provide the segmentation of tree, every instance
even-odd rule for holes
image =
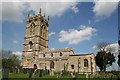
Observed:
[[[115,63],[115,58],[113,54],[110,53],[112,52],[106,53],[106,51],[101,51],[99,52],[98,52],[95,58],[96,59],[96,63],[100,70],[101,71],[106,71],[106,67],[107,67],[111,66],[114,61]]]
[[[114,48],[111,48],[109,43],[103,42],[99,42],[96,47],[96,48],[98,51],[96,57],[95,56],[97,66],[99,67],[100,71],[106,71],[106,67],[107,67],[111,66],[114,61],[115,63],[115,58],[112,52],[114,51]]]
[[[120,68],[120,54],[119,52],[118,59],[118,64]]]
[[[5,68],[15,68],[16,66],[19,67],[20,65],[20,61],[18,57],[18,56],[12,54],[11,55],[12,51],[6,51],[2,50],[3,54],[2,52],[3,56],[2,61],[2,67]],[[8,55],[8,56],[7,57],[7,55]]]
[[[13,67],[17,67],[15,66],[19,67],[20,65],[20,61],[18,57],[19,56],[14,55],[13,54],[10,58],[13,63]]]
[[[118,51],[119,50],[118,60],[118,64],[120,68],[120,40],[118,40],[119,47]],[[120,32],[120,31],[119,30],[119,32]]]
[[[101,51],[105,51],[106,50],[108,45],[109,45],[109,43],[103,42],[99,42],[96,47],[96,50]]]

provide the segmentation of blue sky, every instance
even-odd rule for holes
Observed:
[[[46,13],[46,16],[50,15],[49,30],[49,40],[49,49],[60,49],[68,47],[72,47],[74,50],[75,54],[92,53],[96,53],[96,52],[93,47],[99,42],[103,42],[101,41],[107,42],[112,44],[116,44],[118,39],[118,18],[117,7],[117,3],[111,3],[105,2],[107,3],[95,2],[86,2],[62,3],[32,3],[34,2],[28,3],[17,3],[13,2],[15,3],[4,3],[2,7],[3,7],[2,14],[2,48],[5,50],[10,50],[16,52],[22,52],[24,40],[25,32],[26,34],[26,30],[27,14],[29,10],[33,15],[32,10],[37,12],[39,12],[39,9],[42,8],[42,13]]]

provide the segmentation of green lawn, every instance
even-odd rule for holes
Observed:
[[[67,76],[62,76],[62,77],[60,77],[60,73],[55,73],[54,76],[50,76],[50,75],[45,75],[46,76],[38,77],[38,80],[50,80],[51,79],[51,80],[54,80],[55,79],[56,80],[57,77],[59,78],[57,80],[72,80],[72,77],[71,77],[70,73]],[[28,79],[28,74],[20,73],[19,74],[13,74],[13,73],[11,73],[9,75],[10,80],[21,80],[22,77],[22,80],[26,80],[25,78],[27,78],[27,80],[33,80],[33,79]],[[109,78],[109,79],[111,78],[115,80],[117,80],[118,77],[116,75],[103,74],[103,73],[100,73],[98,75],[94,75],[94,77],[91,76],[92,78],[95,78],[96,80],[102,80],[102,79]],[[79,74],[77,78],[82,78],[82,79],[85,79],[86,76],[85,74]],[[34,78],[34,74],[32,75],[32,78]],[[88,75],[88,78],[90,78],[90,75]],[[16,78],[18,78],[16,79]],[[89,79],[88,80],[89,80]]]
[[[2,71],[0,71],[0,80],[1,80],[2,76]]]
[[[72,78],[69,73],[68,76],[64,76],[60,77],[60,73],[55,73],[54,76],[47,75],[40,77],[37,78],[57,78],[58,75],[58,78]],[[17,74],[10,73],[9,76],[9,78],[28,78],[28,74],[21,73]],[[78,78],[85,78],[85,75],[81,74],[80,75],[79,73]],[[33,73],[32,78],[34,78],[34,74]]]

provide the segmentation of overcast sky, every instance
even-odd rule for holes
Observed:
[[[117,47],[118,47],[117,43],[118,37],[118,19],[117,21],[118,16],[117,3],[115,2],[75,2],[77,0],[73,0],[74,2],[50,2],[52,3],[44,2],[11,2],[3,3],[2,5],[2,9],[0,9],[0,10],[2,13],[2,17],[0,17],[0,19],[2,23],[2,40],[3,46],[2,46],[4,50],[11,50],[15,53],[12,54],[22,55],[21,54],[23,48],[24,38],[26,31],[26,27],[27,17],[28,11],[31,11],[31,16],[33,15],[33,11],[37,12],[35,13],[37,14],[41,7],[43,15],[45,13],[47,19],[47,16],[50,16],[49,29],[49,49],[60,49],[72,47],[74,50],[75,54],[94,53],[96,54],[96,52],[94,49],[94,48],[98,42],[102,42],[102,41],[106,42],[111,43],[112,46]]]

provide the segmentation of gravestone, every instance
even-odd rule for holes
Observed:
[[[88,80],[88,73],[86,73],[86,80]]]
[[[54,76],[54,70],[51,69],[50,72],[50,76]]]
[[[42,77],[43,70],[40,69],[39,72],[39,77]]]
[[[34,70],[32,69],[30,69],[29,72],[29,78],[32,78],[32,75]]]
[[[72,78],[72,80],[77,80],[77,73],[76,72],[72,72],[71,74]]]
[[[44,77],[46,74],[44,69],[42,74],[43,74]]]
[[[49,74],[49,70],[46,70],[46,74],[48,75]]]

